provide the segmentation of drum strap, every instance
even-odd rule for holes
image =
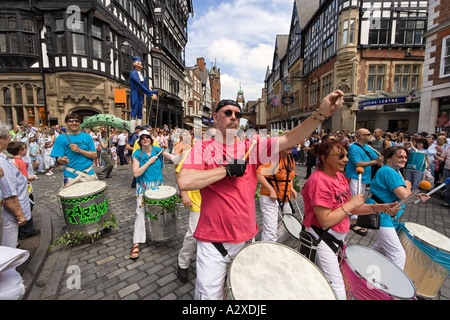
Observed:
[[[343,249],[344,244],[343,241],[338,240],[332,235],[328,233],[329,228],[325,230],[314,225],[311,225],[311,227],[316,233],[320,237],[319,239],[319,243],[321,238],[330,248],[334,253],[338,253],[339,247]]]
[[[215,247],[221,254],[224,258],[225,257],[228,255],[228,251],[224,248],[223,243],[212,243]]]
[[[77,182],[83,177],[87,179],[88,181],[95,180],[94,176],[88,175],[87,172],[89,172],[92,168],[92,166],[83,171],[82,172],[72,168],[65,166],[63,168],[77,175],[78,176],[64,186],[65,187],[67,187]]]

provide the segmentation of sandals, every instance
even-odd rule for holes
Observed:
[[[356,233],[362,236],[366,236],[368,234],[368,230],[364,228],[362,228],[356,225],[356,222],[355,224],[351,224],[350,229]]]
[[[140,253],[139,248],[139,244],[134,244],[130,254],[130,259],[135,260],[137,260],[139,257]]]

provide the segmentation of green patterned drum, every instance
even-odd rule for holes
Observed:
[[[87,182],[79,182],[61,190],[59,196],[66,225],[67,231],[72,232],[85,231],[89,234],[93,234],[97,232],[98,226],[102,224],[105,220],[109,219],[111,212],[107,194],[107,184],[101,181],[89,181]]]
[[[178,213],[177,201],[177,193],[175,188],[170,186],[159,186],[155,188],[148,190],[144,194],[144,202],[146,218],[146,233],[152,241],[164,241],[176,235],[178,230],[177,211]]]

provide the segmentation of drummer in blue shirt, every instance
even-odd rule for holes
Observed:
[[[163,157],[175,163],[180,161],[183,155],[173,155],[165,151],[161,148],[153,146],[153,139],[150,133],[146,130],[139,131],[139,138],[138,143],[140,147],[132,155],[132,165],[133,175],[136,179],[136,196],[137,200],[136,211],[136,217],[134,226],[133,247],[129,257],[134,260],[139,259],[139,243],[146,243],[145,210],[143,200],[144,193],[148,190],[163,185],[164,181],[162,173],[162,169],[164,165]]]
[[[51,156],[56,158],[56,161],[60,164],[64,165],[64,186],[66,187],[80,181],[88,181],[97,180],[94,171],[92,167],[93,163],[93,159],[97,157],[97,153],[95,148],[93,139],[89,134],[82,132],[80,128],[81,122],[79,115],[75,113],[71,113],[65,117],[65,121],[67,128],[67,134],[60,134],[56,139],[52,151]]]
[[[365,170],[362,175],[361,192],[364,196],[366,185],[371,183],[371,166],[376,164],[382,166],[384,160],[383,156],[378,156],[367,144],[371,139],[371,132],[364,128],[356,130],[356,142],[349,147],[348,156],[349,161],[346,166],[346,169],[345,173],[348,180],[350,177],[349,185],[353,196],[357,194],[358,179],[358,175],[356,171],[356,167],[361,167]],[[361,235],[366,235],[368,230],[356,226],[356,222],[357,216],[351,216],[352,221],[350,229]]]

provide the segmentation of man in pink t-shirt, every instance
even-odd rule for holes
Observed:
[[[256,171],[259,165],[278,158],[278,151],[295,145],[309,136],[323,120],[335,113],[342,106],[343,98],[343,91],[337,90],[324,98],[316,112],[309,117],[299,125],[281,137],[261,140],[256,136],[244,141],[238,141],[235,136],[242,116],[242,110],[239,104],[232,100],[221,100],[215,110],[213,116],[216,127],[216,136],[213,140],[197,142],[191,150],[184,163],[179,175],[178,184],[179,189],[183,191],[200,189],[202,197],[201,212],[197,227],[194,236],[197,240],[197,273],[195,295],[195,300],[224,299],[224,286],[230,260],[246,245],[253,240],[258,230],[256,222],[255,203],[255,194],[257,182],[257,176]],[[248,158],[243,160],[248,152]]]

